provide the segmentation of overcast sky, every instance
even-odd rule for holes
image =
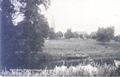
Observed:
[[[49,9],[48,10],[48,15],[50,22],[50,24],[54,27],[56,31],[61,31],[65,32],[67,28],[71,28],[74,31],[87,31],[88,33],[91,32],[96,31],[98,27],[104,27],[111,26],[115,26],[115,30],[116,32],[114,33],[119,34],[120,34],[120,0],[51,0],[51,5]],[[54,25],[55,23],[55,26]]]

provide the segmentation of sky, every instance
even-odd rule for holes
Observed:
[[[88,33],[92,32],[97,31],[98,27],[103,27],[114,26],[115,28],[115,35],[120,34],[120,0],[51,0],[51,4],[48,10],[47,11],[47,15],[49,22],[50,26],[54,27],[56,31],[60,31],[65,32],[66,30],[66,29],[70,28],[74,31],[81,31],[79,32],[86,31]]]

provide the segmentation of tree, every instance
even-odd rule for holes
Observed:
[[[37,62],[36,55],[40,52],[42,51],[42,46],[44,46],[44,40],[47,36],[49,27],[48,28],[48,24],[44,16],[39,11],[38,13],[39,8],[40,10],[39,5],[44,5],[46,8],[47,10],[48,4],[48,0],[2,0],[2,21],[3,19],[2,26],[2,64],[3,68],[32,68],[37,67]],[[18,24],[14,24],[14,20],[17,15],[23,15],[21,16],[25,18],[20,22]]]
[[[97,41],[99,41],[103,43],[108,42],[112,39],[113,39],[114,35],[114,27],[108,27],[106,28],[99,28],[97,32],[97,38],[96,36]]]
[[[63,37],[63,33],[60,31],[59,30],[56,34],[56,38],[61,39]]]
[[[73,32],[73,37],[75,38],[79,38],[79,34],[77,32]]]
[[[10,1],[11,0],[3,0],[1,4],[2,4],[2,13],[1,11],[2,17],[2,27],[1,25],[2,30],[1,28],[2,32],[1,38],[2,40],[2,56],[1,54],[2,58],[1,56],[2,60],[1,58],[2,62],[2,66],[5,67],[12,67],[11,63],[12,65],[12,62],[14,67],[15,66],[13,62],[20,63],[18,62],[17,61],[15,57],[16,57],[16,56],[14,52],[16,51],[16,49],[17,45],[15,45],[15,41],[16,43],[17,41],[14,35],[17,35],[15,33],[15,29],[14,28],[16,27],[13,26],[12,19],[11,15],[13,12],[14,11],[13,6]],[[15,49],[12,49],[13,48]]]
[[[89,35],[85,32],[81,32],[79,35],[80,38],[83,39],[88,39],[89,37]]]
[[[96,32],[91,32],[90,37],[92,39],[96,39]]]
[[[73,34],[71,30],[72,29],[67,29],[67,30],[64,35],[65,38],[68,39],[73,38]]]
[[[80,38],[83,39],[84,39],[84,38],[83,34],[79,34]]]
[[[90,37],[90,35],[86,32],[85,31],[84,38],[85,39],[89,39]]]
[[[114,38],[115,41],[120,42],[120,35],[116,35]]]
[[[49,36],[48,34],[49,39],[55,39],[56,38],[56,34],[55,33],[54,28],[50,28],[49,31]]]

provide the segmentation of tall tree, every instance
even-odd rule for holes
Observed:
[[[2,3],[2,21],[3,19],[2,28],[2,62],[3,67],[10,68],[17,68],[21,67],[26,68],[35,68],[35,65],[37,68],[37,62],[38,58],[36,57],[37,53],[41,52],[42,50],[42,46],[44,46],[44,40],[47,36],[49,27],[48,26],[47,20],[45,19],[44,15],[41,14],[39,6],[42,5],[47,9],[49,4],[48,0],[3,0]],[[16,1],[20,4],[18,5],[23,5],[26,7],[21,7],[19,11],[19,14],[22,14],[24,17],[24,19],[19,23],[15,26],[15,24],[13,22],[14,19],[13,18],[16,13],[18,13],[18,11],[16,11],[16,4],[12,2]]]

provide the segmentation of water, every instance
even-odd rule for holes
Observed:
[[[42,69],[43,69],[47,67],[48,69],[52,69],[56,67],[54,66],[60,66],[64,65],[68,67],[72,65],[72,66],[76,66],[80,64],[86,65],[89,64],[95,65],[93,64],[102,65],[106,64],[109,65],[115,65],[114,60],[117,60],[113,58],[106,58],[108,59],[103,58],[99,59],[93,59],[89,57],[88,58],[74,59],[70,59],[66,58],[68,59],[56,60],[49,60],[44,63],[41,63],[42,67],[41,65]],[[116,59],[119,60],[120,60],[120,59]]]

